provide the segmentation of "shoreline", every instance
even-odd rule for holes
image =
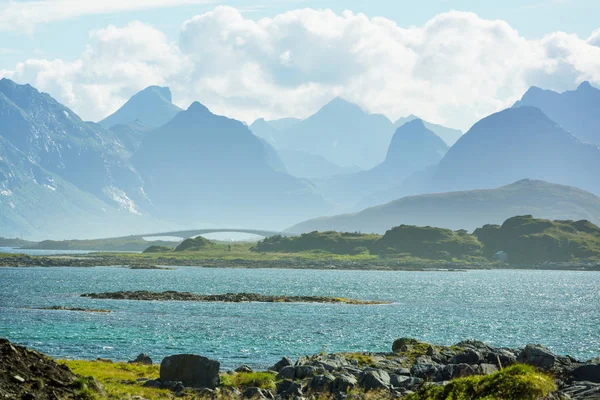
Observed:
[[[368,259],[346,260],[325,258],[315,259],[308,259],[288,257],[272,260],[210,258],[194,256],[174,257],[143,258],[139,255],[90,253],[85,255],[63,255],[33,256],[19,253],[9,254],[0,254],[0,268],[5,267],[25,268],[30,267],[120,267],[135,270],[168,270],[172,267],[221,268],[272,269],[343,270],[398,271],[435,271],[462,272],[472,270],[527,270],[600,271],[600,263],[594,262],[571,262],[549,263],[534,265],[516,265],[493,263],[479,263],[475,264],[438,261],[424,262],[402,261],[391,259]]]
[[[2,365],[16,366],[9,372],[0,369],[0,394],[22,398],[25,390],[36,391],[39,396],[47,388],[62,391],[65,399],[76,398],[104,399],[109,398],[128,398],[134,395],[149,399],[238,399],[249,398],[278,400],[303,398],[308,399],[399,399],[416,400],[454,398],[468,394],[470,399],[483,399],[495,394],[501,398],[522,398],[554,400],[597,398],[600,394],[600,357],[584,361],[554,353],[542,345],[527,345],[523,348],[492,347],[483,342],[468,339],[450,346],[431,344],[410,338],[398,338],[387,352],[353,352],[323,353],[301,356],[294,360],[284,356],[276,363],[264,370],[256,371],[244,363],[234,369],[222,370],[220,361],[193,354],[172,354],[158,361],[143,353],[128,362],[118,362],[108,359],[84,360],[62,360],[52,359],[38,352],[0,339]],[[41,358],[45,360],[44,373],[32,373],[31,366]],[[81,397],[84,389],[90,397]],[[42,385],[36,384],[41,380],[49,381]],[[54,377],[61,374],[60,381]],[[509,393],[519,393],[514,397]]]

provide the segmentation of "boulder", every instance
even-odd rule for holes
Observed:
[[[240,373],[251,373],[253,372],[252,368],[245,364],[244,364],[235,369],[235,372]]]
[[[334,393],[345,393],[354,388],[358,383],[357,379],[353,376],[347,375],[339,375],[332,383],[331,391]]]
[[[494,364],[482,363],[476,369],[478,374],[483,375],[489,375],[494,373],[498,371],[498,367]]]
[[[140,353],[135,359],[128,362],[128,363],[132,363],[146,365],[152,365],[153,363],[151,357],[144,353]]]
[[[413,365],[411,369],[411,375],[417,377],[425,379],[432,377],[442,370],[442,367],[436,364],[430,363],[424,364],[426,363],[419,363]]]
[[[301,397],[303,394],[302,389],[302,385],[298,382],[293,381],[288,379],[280,381],[277,385],[277,395],[283,398],[290,398]]]
[[[442,379],[446,380],[458,378],[471,376],[476,374],[476,367],[462,363],[464,364],[449,364],[443,367],[441,373]]]
[[[293,363],[290,358],[287,357],[283,357],[282,359],[268,369],[276,372],[280,372],[282,368],[289,366],[293,366]]]
[[[390,376],[390,383],[392,387],[397,388],[403,387],[405,382],[411,379],[409,376],[393,374],[391,375]]]
[[[361,375],[359,379],[359,385],[367,391],[372,390],[390,390],[390,376],[386,371],[378,369],[367,369]]]
[[[295,379],[295,376],[296,370],[294,366],[286,366],[282,368],[281,368],[277,376],[278,381],[279,380],[286,379]]]
[[[304,365],[300,366],[296,366],[295,369],[295,378],[297,379],[301,379],[310,378],[316,375],[317,375],[318,370],[316,367],[307,365]]]
[[[575,367],[570,370],[568,374],[572,381],[584,381],[596,383],[600,383],[600,364],[583,364]]]
[[[535,345],[529,344],[523,349],[517,358],[517,361],[542,369],[546,370],[550,370],[554,368],[557,359],[555,355],[548,349],[544,346],[540,345]]]
[[[392,345],[392,351],[395,352],[404,352],[408,351],[411,347],[420,343],[422,342],[412,338],[400,338],[396,340],[395,340]]]
[[[308,384],[308,387],[311,392],[319,393],[323,392],[327,392],[331,391],[332,385],[336,378],[332,374],[326,373],[322,375],[317,375],[312,378],[311,379]]]
[[[483,357],[478,351],[468,348],[462,352],[454,356],[450,361],[451,364],[467,364],[471,365],[478,364],[483,361]]]
[[[216,388],[220,383],[219,373],[220,367],[220,362],[202,356],[190,354],[181,354],[165,357],[162,362],[160,368],[160,381],[180,381],[186,386],[198,388],[206,387],[207,388]]]

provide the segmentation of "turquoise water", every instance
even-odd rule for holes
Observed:
[[[174,271],[137,270],[103,268],[0,268],[0,336],[36,348],[56,357],[93,359],[97,356],[126,361],[141,352],[148,352],[157,362],[166,355],[178,353],[196,353],[220,360],[226,369],[245,363],[257,367],[267,367],[284,355],[295,357],[324,351],[387,351],[396,337],[409,336],[440,344],[451,344],[467,338],[479,339],[496,346],[522,346],[527,343],[542,343],[559,353],[586,359],[600,355],[600,272],[537,271],[403,272],[179,268]],[[118,290],[173,290],[203,293],[254,292],[267,294],[320,295],[392,301],[391,305],[371,306],[301,304],[146,302],[86,299],[78,296],[82,293]],[[23,307],[45,307],[55,305],[109,309],[115,311],[110,314],[36,310]]]

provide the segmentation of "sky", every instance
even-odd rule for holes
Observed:
[[[233,0],[228,2],[203,0],[36,0],[28,1],[0,0],[0,76],[36,86],[70,107],[84,119],[97,121],[113,112],[136,92],[152,84],[170,86],[175,104],[185,108],[196,99],[209,107],[212,111],[251,123],[255,118],[306,117],[337,95],[357,104],[369,112],[383,114],[393,120],[413,113],[432,122],[466,130],[480,118],[510,106],[532,85],[558,91],[571,90],[586,80],[600,87],[600,2],[596,0],[455,0]]]

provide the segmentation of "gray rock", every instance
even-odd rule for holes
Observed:
[[[279,380],[286,379],[295,379],[296,368],[293,366],[286,366],[282,368],[281,368],[277,376],[278,381]]]
[[[411,375],[411,373],[410,369],[402,367],[400,368],[396,368],[398,369],[394,370],[394,374],[399,375]]]
[[[151,365],[153,364],[152,360],[147,354],[143,353],[140,353],[135,359],[128,362],[129,363],[135,363],[145,365]]]
[[[389,390],[390,386],[390,376],[386,371],[378,369],[367,369],[361,375],[359,379],[359,385],[367,391],[372,390]]]
[[[339,375],[332,383],[331,391],[334,393],[345,393],[355,387],[358,383],[357,379],[353,376],[347,375]]]
[[[315,367],[308,365],[304,365],[300,366],[296,366],[295,369],[295,378],[298,379],[303,379],[312,377],[316,375],[317,375],[318,369]]]
[[[478,364],[483,361],[483,357],[478,351],[468,348],[462,352],[454,356],[450,361],[450,363],[455,364],[467,364],[471,365]]]
[[[290,358],[286,357],[283,357],[282,359],[268,369],[273,371],[278,372],[283,368],[289,366],[293,366],[293,363]]]
[[[583,364],[577,366],[569,371],[568,374],[573,381],[584,381],[596,383],[600,383],[600,364]]]
[[[186,354],[181,354],[165,357],[161,363],[160,370],[160,381],[180,381],[186,386],[197,388],[205,387],[208,388],[216,388],[220,383],[219,373],[220,365],[218,361],[209,359],[198,355]]]
[[[277,395],[283,398],[289,398],[300,397],[303,395],[302,386],[299,382],[292,381],[292,380],[287,379],[280,381],[277,385]]]
[[[242,393],[242,398],[248,399],[265,400],[273,400],[275,397],[270,390],[263,389],[255,387],[247,387]]]
[[[145,382],[142,386],[147,387],[161,389],[169,390],[175,392],[181,392],[185,389],[184,384],[180,381],[165,381],[158,379],[156,380],[149,380]]]
[[[442,369],[439,365],[431,363],[431,364],[420,363],[418,364],[414,364],[411,369],[411,375],[421,378],[430,378],[437,374]]]
[[[332,375],[328,373],[324,374],[315,376],[309,381],[308,386],[310,391],[319,393],[322,392],[326,392],[331,391],[332,385],[336,378]]]
[[[517,361],[531,365],[545,370],[549,370],[553,369],[556,363],[556,357],[550,350],[543,346],[539,345],[533,345],[529,344],[523,349],[517,358]]]
[[[517,356],[511,351],[507,349],[492,349],[494,350],[486,354],[486,363],[494,364],[499,367],[502,368],[515,364],[517,361]]]
[[[464,364],[451,364],[444,366],[441,372],[441,378],[444,380],[452,379],[471,376],[477,374],[476,370],[472,365]]]
[[[421,385],[424,381],[423,379],[415,377],[409,377],[409,379],[407,380],[398,381],[398,383],[399,387],[404,388],[415,388]]]
[[[485,375],[489,375],[494,373],[498,371],[498,367],[494,364],[481,363],[476,369],[478,374]]]
[[[393,374],[391,375],[390,376],[390,385],[395,388],[403,387],[405,382],[411,379],[409,376]]]
[[[396,340],[395,340],[392,345],[392,351],[395,352],[403,352],[407,351],[415,345],[421,343],[418,340],[410,338],[400,338]]]
[[[244,364],[240,366],[235,370],[235,372],[240,373],[251,373],[253,372],[252,368],[245,364]]]

